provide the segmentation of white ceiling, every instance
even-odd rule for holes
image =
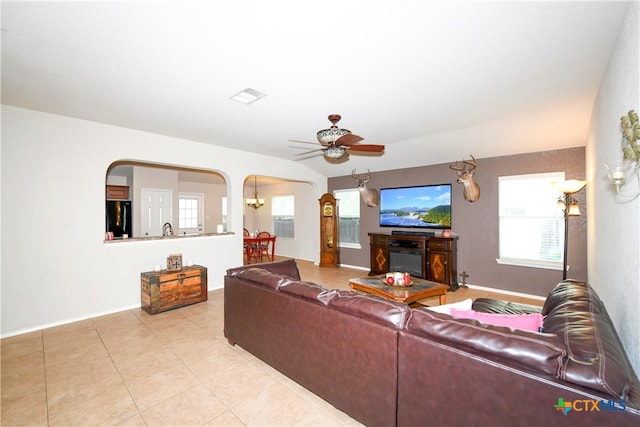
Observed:
[[[230,1],[192,1],[18,2],[2,1],[2,103],[290,159],[310,146],[288,142],[289,138],[314,141],[316,131],[329,126],[328,114],[342,114],[340,125],[365,138],[362,143],[387,145],[381,157],[351,155],[348,161],[336,165],[319,156],[301,162],[329,177],[349,174],[352,168],[378,170],[451,162],[473,154],[477,158],[585,145],[593,102],[629,3],[615,2],[359,1],[234,0]],[[237,103],[228,98],[248,86],[268,95],[250,106]]]

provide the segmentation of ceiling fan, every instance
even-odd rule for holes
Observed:
[[[339,159],[350,153],[380,153],[384,151],[385,146],[376,144],[358,144],[363,138],[346,129],[338,128],[337,124],[340,120],[341,116],[337,114],[328,115],[328,120],[333,124],[330,128],[321,130],[317,132],[318,143],[297,140],[289,140],[289,141],[316,145],[318,144],[322,147],[312,150],[297,154],[299,156],[308,155],[312,153],[322,154],[331,159]],[[306,158],[313,157],[313,155],[297,159],[301,160]]]

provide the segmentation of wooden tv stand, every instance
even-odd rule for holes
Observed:
[[[384,274],[390,271],[390,252],[401,255],[410,255],[419,261],[420,271],[410,272],[415,276],[428,280],[446,284],[450,286],[450,290],[454,291],[458,289],[457,274],[457,237],[442,237],[438,236],[368,233],[370,240],[370,275]]]

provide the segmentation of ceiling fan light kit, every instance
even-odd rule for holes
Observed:
[[[316,152],[321,152],[325,157],[333,159],[339,159],[350,153],[381,153],[385,150],[385,145],[373,144],[358,144],[363,138],[352,133],[349,129],[338,128],[337,123],[342,117],[337,114],[333,114],[328,116],[329,121],[333,124],[330,128],[321,130],[317,132],[317,138],[322,148],[298,154],[305,155]],[[310,144],[315,144],[310,142],[294,140],[289,140],[293,142],[300,142]]]
[[[333,125],[330,128],[321,130],[317,132],[317,139],[324,145],[329,145],[335,143],[338,139],[347,134],[351,134],[351,131],[343,128],[338,128],[336,124],[341,119],[341,115],[334,114],[327,117]]]
[[[331,146],[321,150],[325,156],[326,156],[333,159],[338,159],[342,157],[346,154],[346,150],[343,147],[339,146]]]

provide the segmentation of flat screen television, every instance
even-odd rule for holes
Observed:
[[[441,184],[439,185],[429,185],[380,189],[379,216],[381,227],[421,228],[426,229],[451,229],[451,184]]]

